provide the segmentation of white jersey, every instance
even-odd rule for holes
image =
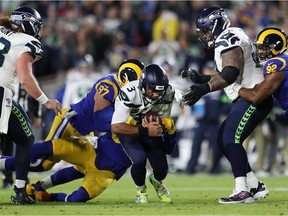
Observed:
[[[78,102],[84,98],[91,89],[95,83],[95,80],[97,80],[101,77],[99,77],[95,74],[82,74],[81,72],[77,72],[72,75],[73,77],[74,75],[77,79],[72,80],[74,81],[66,82],[66,84],[65,89],[62,101],[62,106],[64,107],[68,107],[72,104],[78,103]]]
[[[222,63],[221,53],[224,51],[238,46],[242,48],[244,56],[244,63],[245,61],[244,67],[240,69],[240,73],[235,82],[236,83],[241,85],[247,88],[253,88],[257,84],[263,81],[264,78],[260,68],[256,68],[256,65],[252,58],[252,52],[253,46],[251,41],[242,29],[235,27],[230,27],[223,31],[217,38],[215,42],[215,56],[214,56],[216,64],[217,70],[221,72],[223,68]],[[231,85],[224,88],[226,94],[231,100],[230,93],[230,89],[233,86]]]
[[[10,89],[14,95],[17,90],[18,92],[18,84],[19,82],[16,71],[16,62],[20,55],[26,52],[32,53],[35,57],[34,62],[40,59],[42,56],[43,51],[41,43],[35,38],[27,34],[23,33],[15,33],[7,29],[0,25],[0,82],[0,86]]]
[[[143,97],[142,93],[139,88],[139,80],[135,80],[137,81],[132,81],[128,83],[123,87],[121,89],[115,101],[115,110],[112,119],[112,124],[126,122],[130,116],[140,125],[142,117],[145,113],[152,111],[153,112],[157,112],[161,118],[168,117],[171,115],[172,104],[173,104],[175,93],[175,91],[170,85],[167,89],[165,94],[160,100],[156,102],[152,102],[147,97]]]

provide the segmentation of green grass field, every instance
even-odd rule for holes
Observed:
[[[189,176],[169,174],[164,184],[168,187],[173,198],[173,204],[164,204],[159,201],[153,188],[147,180],[149,199],[149,204],[141,205],[135,204],[135,188],[129,175],[123,177],[120,181],[116,182],[102,194],[98,197],[86,203],[37,203],[33,205],[21,205],[17,206],[9,202],[13,190],[0,190],[0,215],[288,215],[288,177],[274,177],[264,178],[263,180],[270,190],[270,195],[264,199],[255,202],[251,204],[225,205],[218,204],[218,198],[229,195],[232,191],[234,183],[232,176],[207,176],[203,175]],[[71,192],[80,186],[81,181],[75,181],[62,186],[55,187],[49,191]]]

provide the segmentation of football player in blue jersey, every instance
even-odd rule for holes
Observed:
[[[288,116],[288,96],[287,92],[288,88],[288,56],[286,52],[287,50],[287,34],[282,30],[278,28],[273,27],[269,27],[262,30],[257,36],[255,43],[256,49],[256,53],[255,58],[256,62],[262,64],[264,77],[264,80],[253,88],[246,88],[240,85],[234,86],[235,91],[238,92],[239,96],[244,99],[256,106],[268,97],[272,95],[279,104],[284,111],[286,116]]]
[[[51,157],[66,161],[74,166],[64,168],[45,178],[32,184],[27,185],[27,194],[38,201],[80,202],[85,202],[94,198],[101,194],[107,188],[112,184],[114,180],[118,180],[123,176],[127,169],[131,166],[131,162],[118,141],[113,140],[111,132],[108,132],[98,137],[86,136],[61,139],[55,139],[34,144],[32,150],[32,157],[29,171],[38,172],[46,171],[40,162],[43,157]],[[63,193],[50,193],[46,190],[52,187],[72,181],[83,178],[81,186],[76,190],[69,194]],[[11,156],[2,156],[0,160],[0,170],[7,170],[11,171],[15,170],[15,164],[14,166],[15,157]],[[169,146],[175,142],[175,137],[173,133],[163,136],[163,145]],[[53,151],[58,148],[60,145],[63,151]]]
[[[263,80],[263,75],[260,68],[256,65],[252,58],[253,48],[253,44],[242,29],[235,27],[230,27],[230,22],[223,8],[213,7],[204,9],[196,19],[196,29],[199,36],[199,40],[208,48],[214,49],[214,56],[217,74],[213,75],[203,75],[192,69],[184,70],[181,77],[186,77],[195,83],[184,93],[183,100],[188,105],[193,105],[204,95],[210,92],[223,89],[228,97],[234,102],[230,112],[218,131],[217,145],[228,160],[230,162],[235,182],[235,187],[232,194],[227,197],[219,198],[219,203],[224,204],[250,203],[260,198],[267,196],[269,192],[264,184],[258,180],[251,168],[247,156],[247,154],[242,144],[245,139],[250,135],[257,125],[263,121],[271,111],[273,104],[272,96],[267,97],[256,106],[242,99],[238,99],[238,95],[234,93],[233,86],[239,84],[248,88],[252,88]]]
[[[77,103],[73,104],[68,108],[64,108],[61,115],[55,116],[55,117],[48,135],[45,140],[50,140],[60,138],[69,138],[72,136],[85,136],[95,131],[102,132],[111,132],[111,121],[114,110],[114,103],[121,87],[125,85],[130,81],[139,79],[143,68],[144,68],[144,64],[138,60],[134,59],[126,59],[120,65],[117,74],[109,74],[96,81],[91,90],[82,100]],[[60,161],[55,158],[46,158],[43,162],[46,171],[50,169],[58,162]]]
[[[34,136],[26,113],[18,102],[11,100],[17,90],[19,82],[30,96],[37,100],[48,108],[53,110],[57,113],[60,113],[62,108],[60,103],[56,100],[52,99],[48,99],[41,89],[33,74],[32,68],[32,64],[42,58],[43,49],[40,42],[43,25],[40,14],[32,8],[28,7],[19,7],[14,10],[9,18],[5,17],[0,19],[0,42],[1,46],[0,51],[0,99],[1,103],[0,114],[0,133],[5,134],[16,144],[16,158],[15,162],[16,170],[16,180],[14,188],[16,195],[11,196],[11,202],[18,204],[26,204],[35,203],[26,194],[25,186],[27,179],[32,146],[34,142]]]

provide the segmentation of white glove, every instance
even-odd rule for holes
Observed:
[[[184,106],[183,97],[183,91],[176,89],[175,90],[174,98],[177,103],[178,103],[181,108],[185,107]]]

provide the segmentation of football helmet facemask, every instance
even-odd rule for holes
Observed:
[[[162,99],[163,95],[164,96],[169,85],[169,81],[166,73],[164,69],[160,66],[156,64],[151,64],[144,67],[139,82],[139,87],[142,93],[142,96],[152,103],[154,103]]]
[[[42,20],[40,15],[35,9],[28,7],[17,7],[12,13],[10,20],[12,24],[12,25],[16,25],[18,28],[22,28],[23,32],[36,38],[40,41],[42,33],[43,27],[43,25]]]
[[[278,28],[271,27],[263,29],[258,35],[257,34],[256,40],[254,43],[256,55],[255,53],[252,54],[255,62],[262,62],[266,61],[271,58],[275,57],[282,53],[286,51],[287,47],[287,40],[288,38],[286,33],[282,30]]]
[[[196,32],[198,36],[199,41],[204,45],[204,47],[209,49],[214,48],[216,38],[228,27],[230,26],[230,21],[228,17],[223,8],[215,7],[211,7],[209,8],[205,8],[196,19]]]
[[[117,74],[117,78],[119,81],[121,85],[121,87],[125,85],[130,81],[137,80],[141,79],[140,78],[141,73],[144,67],[144,65],[141,61],[134,59],[127,59],[120,64],[119,67]]]

